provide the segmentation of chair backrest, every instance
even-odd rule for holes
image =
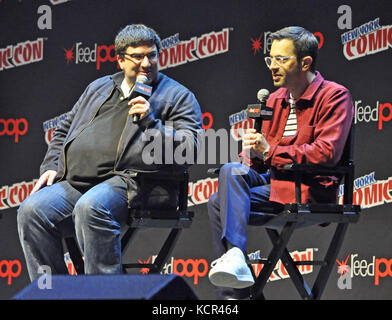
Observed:
[[[140,195],[134,200],[129,209],[130,215],[133,218],[145,218],[178,219],[181,215],[183,213],[187,211],[187,203],[189,177],[189,173],[187,169],[183,169],[182,171],[172,172],[163,172],[155,173],[141,172],[137,173],[138,180],[140,185]]]
[[[343,153],[340,161],[339,162],[339,166],[347,168],[347,169],[344,175],[344,197],[343,204],[352,204],[353,200],[353,191],[354,169],[355,169],[354,162],[354,138],[355,134],[354,129],[354,123],[352,123],[350,131],[346,141]]]
[[[354,160],[354,124],[352,124],[350,129],[349,134],[346,140],[344,149],[342,155],[342,156],[339,162],[339,166],[349,166]]]

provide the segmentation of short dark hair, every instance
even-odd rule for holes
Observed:
[[[161,47],[161,40],[159,36],[155,30],[142,24],[133,24],[125,27],[119,32],[115,38],[115,46],[117,54],[121,56],[121,53],[126,51],[129,46],[135,47],[142,45],[156,45],[159,54]]]
[[[272,40],[292,39],[294,44],[295,53],[299,62],[303,57],[307,56],[311,56],[313,60],[310,69],[313,72],[315,72],[316,64],[318,53],[318,46],[319,44],[316,37],[309,31],[302,27],[294,26],[289,26],[291,27],[286,27],[275,32],[270,35]]]

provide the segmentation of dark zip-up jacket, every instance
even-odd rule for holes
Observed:
[[[175,170],[177,166],[187,166],[195,162],[200,139],[203,133],[200,107],[193,93],[182,85],[162,73],[158,73],[157,77],[152,84],[153,92],[149,99],[150,107],[150,112],[135,125],[132,121],[132,117],[128,115],[126,123],[118,143],[114,169],[114,173],[127,178],[127,173],[144,171]],[[59,125],[54,132],[46,154],[40,168],[41,175],[48,170],[53,170],[57,171],[56,181],[64,179],[66,171],[66,147],[73,140],[91,123],[101,107],[110,96],[115,87],[113,78],[123,77],[123,71],[116,74],[102,77],[92,82],[86,89],[65,119]],[[177,158],[172,156],[177,147],[189,151],[186,157],[180,159],[180,163],[176,163]],[[168,158],[164,158],[171,149],[173,153]],[[171,147],[167,143],[172,143]],[[161,142],[161,148],[158,147]]]

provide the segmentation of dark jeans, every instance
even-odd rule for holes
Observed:
[[[85,258],[85,274],[110,274],[121,273],[121,243],[120,238],[121,226],[125,224],[128,216],[127,199],[127,185],[121,178],[117,176],[95,186],[83,194],[74,188],[66,181],[61,182],[45,187],[27,198],[18,209],[17,219],[19,236],[26,261],[29,275],[32,281],[41,275],[36,272],[40,266],[45,265],[50,266],[52,274],[66,274],[67,270],[64,260],[62,237],[76,234],[76,238]]]

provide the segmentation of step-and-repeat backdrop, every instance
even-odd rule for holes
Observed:
[[[29,284],[25,262],[17,234],[16,221],[17,208],[28,195],[38,178],[38,171],[53,131],[89,83],[99,77],[119,71],[115,57],[114,36],[126,24],[143,23],[157,30],[163,41],[163,50],[159,61],[161,71],[182,83],[194,92],[200,103],[203,115],[203,127],[218,141],[206,143],[216,148],[205,152],[204,158],[192,167],[188,194],[189,207],[196,213],[192,227],[184,232],[163,270],[165,274],[177,273],[187,281],[201,299],[214,299],[214,290],[207,277],[212,257],[211,238],[206,203],[218,187],[217,177],[207,175],[207,169],[231,161],[231,155],[240,144],[243,130],[253,124],[243,111],[248,103],[257,103],[256,94],[262,87],[273,91],[271,76],[263,58],[270,53],[270,33],[285,26],[300,25],[313,32],[319,41],[320,54],[317,68],[325,78],[342,84],[351,90],[355,108],[356,146],[355,202],[363,208],[360,222],[350,227],[323,297],[327,299],[388,299],[392,297],[392,206],[391,134],[392,106],[392,2],[388,0],[367,1],[303,0],[284,1],[268,0],[218,1],[140,0],[0,0],[0,169],[0,299],[8,299]],[[324,254],[334,227],[316,227],[297,232],[289,248],[295,260],[318,259]],[[139,233],[126,258],[146,263],[153,261],[166,231],[145,230]],[[278,263],[267,285],[266,296],[275,299],[298,298],[283,265]],[[262,228],[251,227],[248,252],[254,256],[266,257],[271,245]],[[310,282],[315,276],[315,267],[303,265],[300,270]],[[66,251],[64,252],[70,273],[75,273]],[[346,275],[346,283],[343,287],[338,282],[342,275]],[[147,274],[143,268],[134,273]],[[256,274],[262,266],[255,265]]]

